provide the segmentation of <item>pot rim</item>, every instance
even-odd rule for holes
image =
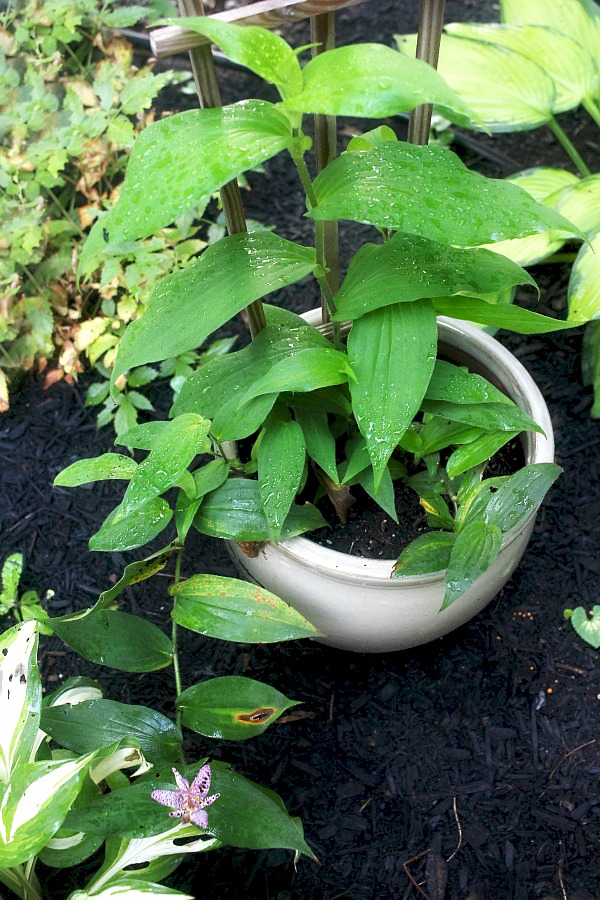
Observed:
[[[468,339],[473,354],[483,364],[495,364],[494,371],[513,400],[526,411],[544,429],[545,435],[527,432],[526,463],[554,462],[554,444],[551,418],[543,396],[528,371],[511,352],[489,334],[464,321],[441,316],[437,318],[442,337]],[[372,559],[357,557],[320,545],[301,535],[279,543],[267,542],[272,552],[277,552],[299,563],[309,561],[312,568],[324,575],[339,577],[342,571],[345,579],[353,581],[379,581],[382,589],[397,589],[400,584],[407,587],[422,586],[440,580],[445,569],[423,575],[391,578],[396,559]],[[530,525],[537,514],[537,507],[503,536],[501,551],[510,545]],[[321,311],[316,309],[302,315],[311,324],[317,324]]]

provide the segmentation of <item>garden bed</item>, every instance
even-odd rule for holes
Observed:
[[[291,852],[223,850],[191,860],[174,873],[172,883],[196,896],[265,898],[415,898],[418,883],[429,898],[595,900],[600,850],[600,664],[598,653],[580,640],[561,614],[565,608],[598,603],[600,580],[600,424],[590,419],[591,391],[582,388],[579,369],[581,332],[575,330],[533,338],[499,335],[533,375],[550,406],[555,430],[558,462],[565,470],[540,511],[531,544],[520,566],[499,597],[471,623],[443,640],[411,651],[374,657],[349,654],[308,642],[261,647],[226,644],[186,633],[181,655],[187,684],[211,675],[243,674],[263,680],[303,703],[250,743],[195,741],[196,752],[228,761],[247,776],[278,791],[292,814],[300,816],[319,863],[302,860],[295,871]],[[118,481],[75,491],[51,488],[54,476],[68,463],[112,449],[111,429],[96,432],[94,411],[83,406],[83,390],[60,382],[46,391],[29,380],[0,424],[2,557],[19,550],[25,555],[24,587],[56,591],[48,606],[55,616],[88,605],[119,576],[128,559],[118,554],[89,554],[86,542],[122,495]],[[69,675],[84,674],[101,681],[111,699],[144,703],[172,715],[171,670],[129,676],[75,659],[57,639],[44,639],[40,658],[47,686],[56,687]],[[278,158],[264,165],[269,183],[272,206],[259,208],[259,192],[244,195],[248,214],[266,223],[283,220],[282,236],[309,243],[312,223],[302,219],[302,232],[285,230],[286,209],[295,224],[303,202],[299,185],[282,182],[284,168]],[[379,0],[344,12],[339,18],[340,43],[355,37],[389,42],[394,31],[415,30],[416,20],[401,20],[396,4]],[[536,133],[481,140],[522,165],[567,163],[561,152]],[[169,571],[126,592],[123,607],[168,628],[166,589],[172,577]],[[181,571],[185,577],[199,571],[234,575],[224,544],[194,533]],[[543,291],[538,311],[563,317],[568,271],[549,265],[534,272]],[[447,18],[495,19],[493,3],[448,2]],[[223,77],[226,102],[255,94],[258,81],[229,71]],[[40,868],[47,898],[65,898],[74,887],[64,872]],[[282,292],[285,304],[300,311],[313,307],[317,297],[297,287]],[[341,224],[343,257],[356,246],[357,226]],[[170,396],[157,384],[150,395],[157,408],[165,411]],[[584,155],[593,151],[597,128],[577,138]],[[472,159],[486,175],[506,175],[496,164]],[[578,118],[564,116],[560,123],[572,130],[582,125]]]

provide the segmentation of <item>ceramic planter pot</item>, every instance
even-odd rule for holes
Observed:
[[[530,537],[536,515],[534,511],[504,536],[500,553],[489,570],[480,577],[462,597],[446,610],[439,612],[444,592],[444,572],[392,580],[391,575],[395,560],[371,560],[352,556],[318,545],[304,536],[278,543],[265,543],[255,558],[248,558],[235,543],[230,543],[230,552],[241,576],[262,586],[288,602],[324,633],[322,642],[338,648],[360,652],[385,652],[405,649],[432,641],[461,626],[482,610],[500,590],[518,565]],[[554,462],[554,445],[551,419],[543,397],[529,374],[513,355],[492,337],[469,324],[444,317],[439,317],[439,348],[444,357],[484,376],[505,393],[543,428],[546,436],[529,432],[522,435],[526,464]],[[319,312],[313,311],[305,316],[313,325],[319,322]]]

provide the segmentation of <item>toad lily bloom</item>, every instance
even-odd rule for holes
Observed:
[[[205,808],[211,805],[220,797],[219,793],[208,796],[211,779],[211,770],[209,764],[201,767],[191,786],[187,780],[173,767],[173,771],[178,791],[156,790],[151,793],[152,799],[159,803],[172,809],[169,815],[173,817],[181,817],[184,824],[191,822],[202,829],[206,829],[208,825],[208,815]]]

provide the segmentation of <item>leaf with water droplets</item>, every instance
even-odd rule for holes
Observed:
[[[502,540],[502,533],[499,527],[487,523],[481,520],[475,520],[465,526],[457,536],[451,551],[445,578],[445,592],[440,612],[447,608],[461,597],[491,565],[500,551]]]
[[[58,474],[53,482],[55,486],[75,487],[80,485],[108,479],[122,479],[127,480],[131,479],[138,467],[136,462],[132,458],[113,453],[105,453],[98,457],[90,459],[80,460],[67,467]]]
[[[421,535],[410,543],[401,553],[394,567],[393,577],[398,578],[425,575],[445,570],[448,566],[452,549],[456,540],[456,536],[453,532],[443,531],[437,531]]]
[[[172,513],[166,501],[157,497],[140,504],[128,510],[121,504],[108,516],[99,530],[89,539],[89,550],[109,552],[130,550],[142,546],[150,541],[160,533],[169,523],[172,517]]]
[[[216,678],[193,685],[177,697],[177,706],[181,713],[183,725],[204,736],[228,740],[244,740],[260,734],[286,711],[300,702],[289,699],[272,687],[252,679],[236,676]]]
[[[516,306],[490,302],[482,298],[458,296],[447,298],[436,298],[432,301],[438,315],[442,315],[477,323],[483,325],[510,330],[520,334],[541,334],[578,326],[579,322],[570,322],[556,319]]]
[[[547,27],[566,35],[586,49],[594,58],[600,70],[600,10],[595,0],[554,0],[550,3],[546,0],[501,0],[501,16],[504,23],[516,25],[525,24],[533,24]]]
[[[547,492],[562,472],[561,466],[551,463],[539,463],[526,466],[504,481],[495,493],[491,494],[482,517],[486,523],[499,527],[502,533],[506,533],[539,506]]]
[[[590,245],[585,244],[580,249],[572,268],[568,289],[569,319],[575,324],[600,318],[600,231],[591,238]]]
[[[287,422],[267,422],[258,450],[258,480],[260,493],[269,529],[269,539],[278,542],[283,525],[301,482],[304,470],[306,447],[303,431],[299,423],[292,420]]]

